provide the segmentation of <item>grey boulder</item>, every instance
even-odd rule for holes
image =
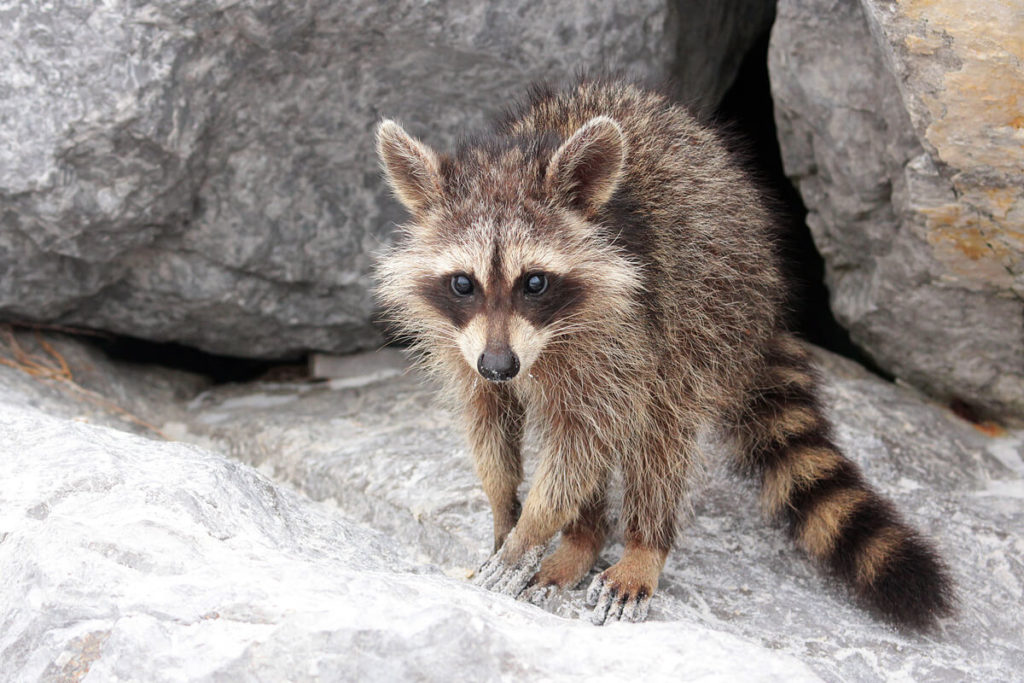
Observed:
[[[361,370],[355,356],[326,383],[288,381],[205,387],[194,378],[111,363],[86,347],[51,339],[87,395],[60,380],[43,380],[0,364],[0,573],[0,658],[15,681],[88,672],[98,678],[185,679],[453,679],[636,677],[679,680],[884,680],[899,672],[913,680],[1010,680],[1024,667],[1021,546],[1024,541],[1024,432],[987,435],[912,391],[882,381],[847,361],[821,353],[830,410],[841,445],[913,524],[932,537],[951,565],[961,596],[959,613],[929,637],[897,632],[852,605],[850,596],[815,569],[777,526],[759,518],[754,489],[715,467],[694,493],[693,509],[667,565],[647,623],[596,628],[585,622],[584,586],[557,597],[544,609],[475,589],[466,580],[490,550],[490,513],[452,414],[438,406],[436,388],[426,385],[393,354],[370,356]],[[102,406],[92,394],[107,398],[166,436],[195,444],[163,442],[148,428]],[[622,548],[618,539],[603,553],[599,569],[615,561]],[[41,358],[42,350],[23,338],[23,348]]]
[[[731,81],[750,41],[770,18],[771,2],[691,2],[591,0],[569,3],[447,1],[434,3],[249,0],[213,2],[150,0],[143,2],[16,3],[0,11],[0,243],[0,317],[90,327],[157,341],[175,341],[221,354],[278,359],[313,350],[341,352],[378,345],[369,286],[372,257],[403,214],[381,183],[372,148],[373,126],[384,115],[400,119],[413,131],[441,148],[511,103],[535,79],[563,80],[579,69],[609,68],[658,78],[674,71],[684,75],[681,95],[699,107],[713,106]]]
[[[0,366],[0,576],[0,657],[5,681],[143,680],[148,681],[486,680],[623,677],[690,680],[761,677],[766,680],[818,680],[804,663],[757,642],[697,625],[647,624],[629,632],[613,628],[600,630],[476,588],[416,556],[417,542],[384,536],[347,512],[313,501],[244,464],[190,444],[161,442],[94,423],[121,419],[118,415],[94,416],[92,403],[58,392],[45,380],[26,381],[16,370]],[[58,403],[79,420],[58,416]],[[249,401],[260,405],[259,391]],[[360,391],[337,389],[343,396]]]
[[[682,633],[707,629],[733,635],[799,659],[825,680],[882,680],[898,669],[914,680],[990,680],[1011,677],[1024,663],[1024,615],[1018,607],[1024,584],[1024,567],[1014,560],[1024,539],[1024,431],[990,436],[913,391],[883,381],[849,361],[821,351],[819,359],[826,378],[826,395],[841,447],[864,469],[866,477],[901,509],[912,524],[934,539],[951,566],[961,599],[959,613],[930,638],[896,632],[855,606],[846,590],[833,584],[798,550],[780,526],[760,518],[756,492],[750,482],[736,480],[721,464],[721,444],[706,439],[711,472],[694,494],[692,518],[685,519],[677,546],[670,555],[648,619]],[[167,429],[175,435],[236,456],[402,542],[419,558],[453,576],[467,577],[486,559],[491,547],[490,508],[471,466],[456,419],[438,405],[438,396],[396,361],[389,379],[376,358],[365,373],[339,377],[321,385],[278,385],[219,387],[204,392],[189,405],[189,415]],[[584,599],[590,576],[575,590],[554,598],[548,608],[573,620],[590,616]],[[603,553],[598,570],[613,564],[623,551],[620,537]]]
[[[930,3],[895,3],[878,0],[781,0],[771,38],[769,64],[779,135],[786,172],[798,186],[809,212],[807,222],[825,263],[833,310],[852,337],[882,368],[942,399],[960,399],[983,414],[1010,421],[1024,421],[1024,155],[1019,94],[1024,88],[1024,71],[1020,66],[1019,37],[1024,31],[1024,16],[1014,4],[995,0]]]

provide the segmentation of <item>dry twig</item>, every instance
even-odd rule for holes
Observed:
[[[0,329],[0,336],[3,340],[0,349],[5,354],[0,356],[0,365],[5,365],[21,371],[41,381],[52,381],[56,386],[75,394],[131,423],[138,425],[166,440],[172,440],[158,428],[121,407],[109,399],[96,392],[81,386],[75,381],[71,368],[64,356],[52,345],[43,338],[39,330],[35,331],[36,342],[47,356],[32,354],[24,349],[10,325],[2,325]]]

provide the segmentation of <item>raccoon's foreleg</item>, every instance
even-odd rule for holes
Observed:
[[[602,485],[596,495],[582,507],[579,517],[562,529],[561,540],[555,551],[543,561],[538,572],[530,580],[523,598],[535,604],[544,604],[559,590],[574,588],[584,579],[596,561],[604,544],[608,529],[605,516],[606,502],[605,485]]]
[[[594,578],[587,594],[587,602],[595,607],[591,620],[598,625],[618,621],[638,622],[645,619],[668,553],[674,540],[678,511],[686,489],[686,478],[696,453],[694,433],[676,424],[666,424],[659,434],[646,438],[637,450],[622,457],[623,491],[623,518],[625,538],[625,551],[620,561]]]
[[[476,582],[483,587],[516,596],[524,590],[537,571],[549,541],[560,530],[579,518],[584,506],[593,499],[602,487],[608,476],[608,458],[595,454],[582,452],[582,435],[588,432],[578,430],[565,432],[567,438],[549,437],[542,452],[535,478],[524,505],[519,521],[502,546],[480,569]]]
[[[469,442],[476,471],[492,507],[494,531],[494,552],[499,549],[518,520],[521,508],[516,491],[523,478],[521,451],[521,443],[523,427],[523,411],[518,402],[507,388],[488,383],[478,385],[466,407],[465,417]]]

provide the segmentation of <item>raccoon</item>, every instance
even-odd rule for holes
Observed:
[[[489,134],[467,139],[451,154],[439,154],[388,119],[377,127],[376,145],[387,180],[411,216],[378,264],[378,301],[399,334],[410,340],[417,361],[442,380],[445,393],[461,406],[475,467],[493,509],[494,553],[475,575],[483,587],[542,603],[554,590],[576,587],[593,568],[607,536],[606,500],[609,477],[616,468],[622,473],[624,553],[618,562],[595,577],[587,593],[595,623],[644,620],[676,531],[676,518],[700,461],[696,435],[714,427],[736,442],[734,466],[758,479],[765,513],[783,518],[799,546],[851,586],[865,605],[896,624],[925,629],[950,610],[954,595],[947,570],[930,545],[866,484],[857,466],[838,450],[819,397],[818,381],[808,349],[784,327],[784,285],[773,240],[777,230],[767,200],[726,149],[720,137],[666,97],[628,82],[585,80],[563,90],[536,87],[522,106],[498,120]],[[521,446],[526,428],[535,432],[541,453],[532,486],[521,506],[516,493],[523,478]],[[560,545],[545,557],[548,542],[560,531]]]

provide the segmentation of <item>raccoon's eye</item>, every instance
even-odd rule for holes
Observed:
[[[545,274],[541,273],[534,273],[528,275],[524,283],[524,292],[531,295],[539,295],[545,292],[548,286],[548,280]]]
[[[473,292],[473,284],[469,277],[464,274],[457,274],[451,277],[450,285],[453,292],[458,296],[470,296]]]

